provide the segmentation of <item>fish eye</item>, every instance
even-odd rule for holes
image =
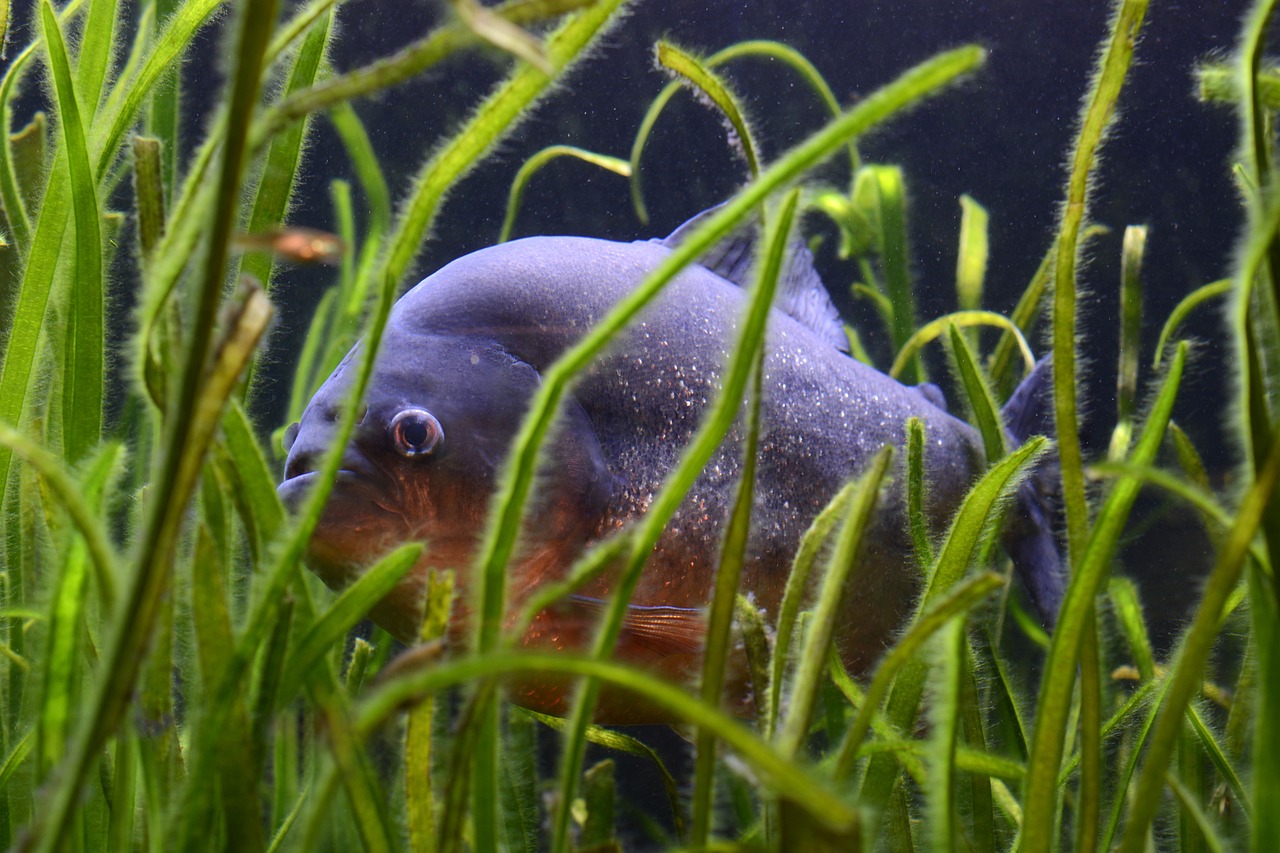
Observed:
[[[388,428],[388,438],[394,450],[403,456],[411,458],[431,454],[443,439],[443,430],[438,420],[427,411],[417,408],[410,408],[397,413],[392,419]]]

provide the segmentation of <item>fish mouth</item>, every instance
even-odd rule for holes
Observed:
[[[368,473],[344,466],[338,470],[326,502],[325,516],[335,512],[374,508],[382,514],[399,517],[403,515],[378,488],[377,484],[370,482]],[[306,471],[283,480],[277,487],[277,493],[286,507],[294,513],[301,512],[307,498],[321,477],[322,471]]]

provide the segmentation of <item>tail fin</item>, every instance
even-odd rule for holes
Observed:
[[[1023,483],[1007,518],[1003,535],[1003,544],[1044,625],[1050,629],[1055,624],[1066,581],[1066,572],[1059,541],[1055,534],[1060,479],[1056,455],[1043,459],[1034,473]],[[1016,389],[1002,411],[1007,430],[1016,445],[1035,435],[1054,436],[1052,380],[1052,363],[1050,357],[1041,360]]]

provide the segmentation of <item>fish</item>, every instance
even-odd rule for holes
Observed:
[[[454,569],[460,589],[449,624],[449,643],[465,643],[472,626],[469,577],[506,458],[543,374],[701,224],[713,207],[661,239],[625,242],[575,236],[529,237],[481,249],[447,264],[401,296],[391,311],[354,432],[304,561],[335,591],[348,585],[379,558],[406,541],[425,541],[425,552],[400,585],[372,608],[370,618],[407,644],[418,638],[428,572]],[[719,244],[674,278],[652,304],[578,377],[557,415],[507,581],[509,622],[536,591],[557,580],[590,548],[642,519],[716,397],[747,303],[757,229],[748,228]],[[986,466],[981,438],[971,426],[949,413],[937,385],[907,386],[850,356],[841,320],[805,246],[794,241],[767,326],[752,522],[740,588],[769,619],[776,615],[800,539],[821,510],[886,445],[904,446],[907,420],[918,417],[926,430],[926,512],[934,531],[941,531]],[[699,676],[707,607],[741,470],[746,418],[739,418],[666,526],[636,585],[613,657],[689,685]],[[864,539],[837,630],[837,647],[850,672],[865,673],[885,651],[914,605],[921,585],[899,487],[888,491]],[[1036,609],[1050,625],[1062,596],[1063,577],[1051,498],[1052,466],[1046,466],[1017,491],[1002,540]],[[300,506],[334,437],[363,343],[356,344],[285,433],[287,456],[279,495],[290,508]],[[530,650],[586,651],[617,576],[608,572],[536,615],[517,643]],[[1021,383],[1002,412],[1012,442],[1051,432],[1051,364],[1044,360]],[[544,676],[506,684],[512,702],[550,715],[566,712],[573,684]],[[598,723],[664,722],[661,711],[604,690],[595,710]],[[740,650],[730,668],[726,705],[749,715],[753,702]]]
[[[283,259],[298,264],[313,264],[334,265],[340,262],[346,250],[345,243],[338,235],[302,226],[274,228],[260,233],[244,233],[233,236],[232,249],[241,252],[259,251],[270,252]]]

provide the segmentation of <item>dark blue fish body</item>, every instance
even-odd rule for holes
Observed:
[[[367,407],[308,555],[308,563],[330,586],[342,587],[385,551],[406,540],[427,539],[428,552],[412,576],[374,610],[374,619],[407,642],[414,639],[420,619],[422,580],[428,567],[454,568],[465,583],[503,461],[544,371],[670,252],[667,242],[621,243],[577,237],[538,237],[502,244],[458,259],[414,287],[394,307],[366,398]],[[685,269],[579,380],[560,414],[508,586],[513,609],[548,580],[561,577],[585,548],[643,516],[713,401],[746,304],[743,287],[705,266]],[[821,509],[886,444],[902,445],[909,417],[922,419],[927,433],[928,515],[940,531],[984,466],[981,442],[973,429],[938,406],[937,389],[907,387],[841,352],[829,302],[800,251],[789,313],[775,309],[769,323],[752,527],[742,585],[769,614],[775,613],[801,536]],[[743,431],[735,425],[668,525],[640,579],[617,655],[679,679],[697,671],[702,623],[741,466]],[[847,665],[860,672],[876,660],[913,604],[919,581],[898,489],[892,489],[865,543],[838,641]],[[336,428],[337,409],[350,386],[349,356],[311,401],[292,441],[281,495],[296,501]],[[569,601],[541,615],[523,639],[530,647],[581,648],[612,579],[607,575]],[[1009,551],[1026,550],[1028,584],[1043,610],[1053,612],[1060,592],[1057,557],[1043,520],[1032,506],[1015,513],[1022,520]],[[514,700],[551,713],[561,709],[565,690],[554,683],[514,687]],[[604,720],[633,721],[620,702],[599,712]],[[1036,388],[1024,391],[1023,408],[1043,407],[1043,394]],[[736,263],[722,256],[711,265],[730,271]],[[466,623],[466,595],[454,623]]]

